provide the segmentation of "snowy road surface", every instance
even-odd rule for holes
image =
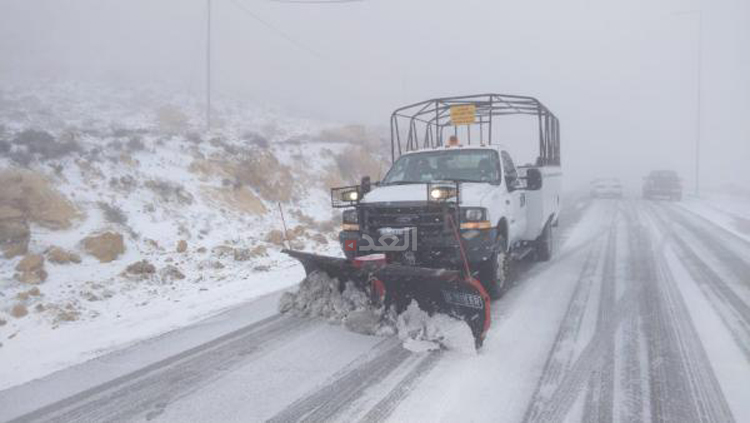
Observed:
[[[493,324],[483,348],[477,355],[448,351],[414,353],[404,349],[396,338],[369,337],[351,333],[339,326],[275,314],[276,293],[199,324],[179,330],[0,393],[0,421],[168,421],[172,422],[249,421],[294,422],[298,421],[511,422],[750,422],[750,242],[672,203],[632,200],[582,202],[568,209],[557,232],[557,250],[552,262],[534,266],[519,264],[514,288],[492,305]]]

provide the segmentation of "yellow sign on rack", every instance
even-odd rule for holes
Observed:
[[[459,105],[451,106],[450,109],[451,120],[453,125],[467,125],[472,124],[476,122],[476,106],[472,104],[466,105]]]

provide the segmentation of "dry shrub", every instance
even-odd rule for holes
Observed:
[[[332,219],[318,223],[316,226],[317,230],[322,233],[331,233],[337,231],[341,224],[340,217],[337,219]]]
[[[62,229],[70,227],[72,220],[78,216],[78,212],[71,202],[55,189],[43,176],[30,171],[9,169],[4,171],[0,171],[0,206],[5,206],[20,212],[24,218],[51,229]]]
[[[28,224],[24,219],[20,211],[3,206],[0,206],[0,248],[7,259],[17,256],[27,254],[31,231]],[[14,213],[3,213],[10,211]],[[6,217],[2,217],[4,214]]]
[[[249,187],[259,194],[262,199],[275,202],[279,201],[286,202],[291,200],[294,181],[291,171],[288,167],[280,163],[273,153],[267,150],[262,150],[238,162],[234,162],[218,159],[195,159],[188,168],[192,172],[206,177],[211,176],[217,176],[225,180],[224,186],[237,189],[244,186]]]
[[[145,145],[141,139],[140,137],[136,136],[131,138],[130,139],[126,145],[126,146],[129,151],[134,152],[140,151],[145,149]]]
[[[255,132],[246,132],[242,137],[243,140],[252,145],[259,147],[266,150],[269,146],[269,142],[266,137],[262,135]]]
[[[121,190],[127,192],[132,192],[137,185],[137,181],[131,175],[125,175],[118,178],[116,177],[111,177],[109,181],[109,185],[111,188]]]
[[[60,158],[72,153],[80,151],[80,147],[73,137],[66,137],[67,139],[59,142],[48,132],[39,130],[27,129],[16,135],[14,142],[16,145],[25,147],[27,152],[43,160]]]
[[[280,230],[274,229],[266,234],[265,241],[275,245],[283,245],[286,238],[284,233]]]
[[[214,159],[196,159],[189,165],[188,170],[192,173],[197,174],[204,178],[209,176],[232,177],[232,171],[233,165],[226,161]]]
[[[140,261],[133,263],[127,266],[125,271],[129,274],[140,275],[151,274],[155,274],[156,270],[155,266],[144,259]]]
[[[189,132],[185,135],[185,139],[190,142],[195,144],[199,144],[203,142],[202,138],[200,134],[196,132]]]
[[[24,304],[18,303],[11,308],[11,316],[12,316],[16,318],[20,318],[26,316],[28,313],[27,307]]]
[[[98,207],[102,210],[105,220],[110,223],[121,225],[126,225],[128,220],[125,214],[119,207],[115,205],[111,205],[103,202],[98,202]]]
[[[192,204],[193,200],[193,196],[188,192],[186,191],[182,185],[163,180],[148,180],[144,185],[158,195],[163,200],[167,202],[176,202],[182,204]]]
[[[87,253],[97,258],[100,262],[105,263],[111,262],[125,252],[124,238],[121,234],[114,232],[105,232],[103,233],[90,235],[82,240],[83,247]]]
[[[346,125],[347,126],[329,128],[321,130],[318,136],[319,140],[329,142],[353,143],[362,144],[366,139],[367,134],[364,125]]]
[[[210,187],[204,187],[202,190],[205,196],[211,200],[218,202],[238,212],[256,215],[265,214],[266,208],[261,200],[249,190],[243,187],[236,188],[232,187],[224,187],[220,188]]]
[[[172,133],[180,132],[186,128],[189,120],[187,115],[178,107],[174,105],[166,105],[159,108],[156,112],[156,118],[159,129],[165,132]]]
[[[76,310],[67,309],[65,310],[59,310],[55,318],[55,322],[70,322],[78,320],[80,316],[80,312]]]
[[[49,248],[46,252],[47,259],[52,263],[61,264],[77,263],[81,263],[81,257],[77,254],[56,246],[54,246]]]
[[[335,161],[339,174],[344,182],[353,184],[358,182],[362,176],[370,176],[375,180],[380,178],[382,171],[383,163],[375,156],[368,152],[366,148],[357,146],[350,146],[341,153],[335,156]]]
[[[322,187],[327,190],[334,187],[340,187],[348,183],[342,178],[341,174],[336,165],[331,165],[326,168],[319,182],[322,183]]]
[[[238,183],[252,187],[266,200],[287,202],[291,199],[293,186],[293,178],[290,169],[286,166],[282,165],[274,155],[268,151],[262,151],[239,163],[234,169],[234,177]]]

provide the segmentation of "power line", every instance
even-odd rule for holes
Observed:
[[[233,3],[241,10],[249,16],[292,44],[314,56],[321,60],[328,62],[328,58],[300,42],[282,30],[257,15],[237,0],[232,0]]]
[[[269,0],[270,2],[279,3],[302,4],[336,4],[351,3],[362,2],[365,0]]]

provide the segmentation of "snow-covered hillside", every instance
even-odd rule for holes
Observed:
[[[0,249],[0,363],[0,388],[16,384],[133,341],[169,330],[262,294],[299,282],[303,275],[296,263],[279,252],[285,242],[281,214],[282,209],[293,248],[338,254],[338,216],[331,209],[328,187],[355,181],[363,173],[377,178],[385,161],[380,149],[382,140],[363,127],[333,125],[283,116],[279,111],[227,102],[214,109],[214,130],[202,131],[202,113],[193,100],[146,91],[114,91],[93,86],[51,85],[32,91],[0,91]],[[33,366],[22,358],[30,355],[36,356]]]

